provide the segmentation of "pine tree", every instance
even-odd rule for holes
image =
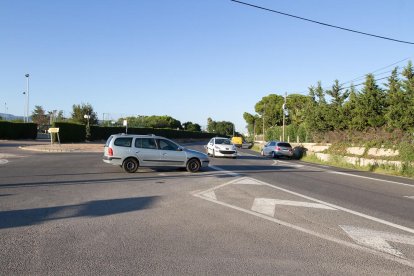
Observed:
[[[402,88],[404,95],[405,102],[407,103],[407,106],[403,115],[404,125],[405,129],[410,129],[414,128],[414,71],[413,66],[411,61],[409,61],[406,67],[403,69],[402,74],[404,76],[404,80],[402,82]]]
[[[387,107],[385,115],[386,123],[389,128],[394,129],[406,129],[405,122],[404,123],[405,117],[405,113],[408,108],[406,98],[401,88],[401,83],[398,77],[398,68],[395,68],[392,72],[390,77],[388,79],[388,83],[384,85],[388,88],[386,92],[386,97]]]

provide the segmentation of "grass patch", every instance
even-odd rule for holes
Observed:
[[[403,163],[402,168],[391,165],[382,165],[384,164],[379,165],[359,166],[351,164],[346,162],[339,156],[333,156],[327,161],[323,161],[319,159],[314,155],[306,155],[301,160],[306,162],[327,165],[340,168],[345,168],[357,170],[362,171],[367,171],[376,173],[381,174],[407,177],[414,178],[414,169],[413,165],[408,162]]]

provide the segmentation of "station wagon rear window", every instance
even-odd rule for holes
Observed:
[[[114,141],[114,145],[116,146],[127,147],[131,147],[132,143],[132,137],[128,138],[127,137],[123,138],[118,138]]]

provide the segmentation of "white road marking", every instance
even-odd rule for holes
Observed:
[[[410,199],[414,199],[414,196],[403,196]]]
[[[251,210],[267,215],[274,217],[275,209],[276,205],[281,205],[299,207],[313,208],[331,210],[336,210],[336,209],[326,205],[318,203],[306,202],[286,200],[273,199],[265,198],[255,198]]]
[[[278,219],[239,207],[222,202],[202,196],[203,191],[202,193],[194,193],[193,195],[200,198],[207,200],[226,207],[258,217],[262,218],[275,223],[310,235],[339,244],[345,246],[355,249],[370,253],[374,255],[379,256],[385,259],[397,262],[404,265],[414,268],[414,263],[409,260],[401,258],[397,258],[396,259],[394,255],[390,255],[386,253],[353,243],[345,241],[320,233],[310,230],[304,228]],[[217,186],[206,191],[213,190],[223,187],[227,185],[232,184],[234,181]]]
[[[240,174],[233,172],[225,170],[219,167],[213,166],[215,165],[210,165],[209,167],[213,169],[221,172],[228,175],[235,176],[240,176]]]
[[[413,187],[414,189],[414,185],[410,184],[403,183],[394,181],[386,180],[375,178],[363,176],[357,175],[352,174],[348,173],[333,171],[326,171],[329,173],[342,175],[349,176],[366,179],[371,180],[379,181],[384,182],[406,186]]]
[[[414,236],[404,235],[386,232],[351,226],[344,225],[340,226],[348,235],[358,243],[380,251],[386,253],[402,258],[405,258],[403,254],[399,251],[391,246],[387,241],[411,245],[414,245]]]
[[[253,205],[251,209],[251,210],[268,216],[273,217],[275,212],[275,204],[273,199],[259,198],[255,198]]]
[[[232,183],[234,185],[263,185],[262,183],[252,178],[243,178],[241,179],[240,179]]]
[[[2,165],[8,163],[8,160],[6,159],[0,159],[0,165]]]
[[[207,191],[209,192],[204,192],[200,194],[202,196],[210,199],[217,200],[217,198],[214,191]]]
[[[304,165],[291,163],[291,162],[282,161],[278,160],[274,160],[272,165],[275,166],[281,164],[282,164],[293,167],[299,168],[304,167]]]

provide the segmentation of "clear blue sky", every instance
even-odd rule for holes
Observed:
[[[208,116],[217,121],[233,121],[237,130],[243,132],[245,125],[242,115],[246,111],[254,114],[254,104],[268,94],[300,93],[307,94],[307,88],[320,80],[324,86],[330,86],[335,79],[345,82],[405,58],[414,56],[414,45],[402,44],[328,28],[237,4],[228,0],[106,0],[92,1],[68,0],[64,1],[46,0],[31,1],[13,0],[0,0],[0,113],[6,110],[13,115],[23,115],[25,98],[21,93],[26,90],[25,74],[30,73],[30,110],[39,104],[46,110],[63,110],[69,117],[73,104],[90,103],[101,119],[104,112],[113,117],[129,115],[169,115],[183,122],[190,121],[205,126]],[[384,0],[310,1],[244,0],[253,4],[340,26],[403,40],[414,41],[414,0]]]

